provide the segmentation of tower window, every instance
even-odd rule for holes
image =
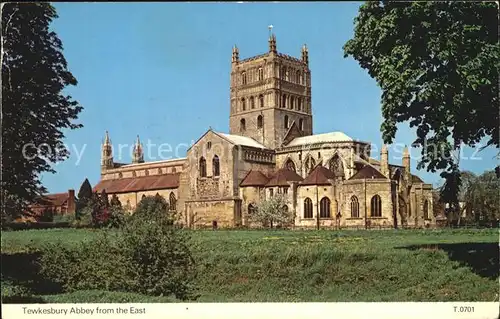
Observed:
[[[255,103],[253,95],[251,98],[250,96],[250,103],[251,109],[254,109],[255,107]]]
[[[289,126],[289,120],[288,115],[285,115],[284,118],[284,128],[288,128]]]
[[[303,119],[299,119],[299,130],[303,131]]]
[[[257,118],[257,128],[261,129],[263,126],[263,116],[261,115],[260,114]]]
[[[213,176],[219,176],[220,174],[220,170],[219,157],[216,155],[214,155],[212,163],[213,169]]]
[[[292,109],[294,108],[295,102],[295,98],[293,97],[290,98],[289,108]]]
[[[246,109],[246,103],[245,98],[242,98],[241,101],[241,107],[242,111],[245,111]]]
[[[302,82],[301,78],[301,74],[299,70],[296,72],[296,82],[299,84],[303,84],[300,82]]]
[[[200,177],[206,177],[206,161],[204,157],[201,157],[199,161],[199,173]]]
[[[261,81],[262,81],[264,77],[263,74],[263,70],[264,69],[260,68],[258,70],[258,80]]]
[[[259,105],[261,108],[264,107],[264,97],[263,95],[259,95]]]
[[[282,67],[280,74],[282,80],[285,80],[286,68],[284,67]]]
[[[283,94],[282,98],[282,102],[281,107],[284,108],[286,107],[287,98],[285,94]]]
[[[302,109],[302,100],[301,98],[297,98],[297,108],[300,112]]]
[[[247,84],[247,79],[246,72],[242,72],[241,74],[242,80],[242,84],[245,85]]]
[[[246,130],[246,123],[245,119],[241,119],[240,122],[240,131],[243,132]]]

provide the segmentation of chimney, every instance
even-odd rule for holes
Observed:
[[[385,143],[382,147],[381,153],[380,168],[381,173],[388,178],[390,178],[389,164],[388,161],[388,148],[386,144]]]
[[[67,212],[69,214],[75,214],[75,207],[76,209],[75,200],[75,192],[73,189],[69,189],[68,192]]]

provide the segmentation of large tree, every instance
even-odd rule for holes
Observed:
[[[413,145],[421,148],[422,156],[417,168],[425,168],[430,171],[442,170],[441,175],[446,181],[443,190],[443,200],[456,209],[458,202],[458,192],[460,188],[459,151],[462,145],[477,147],[481,141],[486,140],[486,145],[499,146],[499,117],[498,78],[500,47],[498,41],[498,5],[494,2],[461,2],[455,1],[425,2],[369,1],[362,5],[355,20],[354,37],[344,45],[345,57],[351,56],[377,81],[382,91],[381,103],[384,120],[381,126],[384,143],[393,143],[398,123],[409,122],[410,127],[416,127],[416,138]]]
[[[2,154],[1,168],[3,174],[1,183],[2,189],[2,202],[6,205],[2,211],[11,217],[20,213],[27,204],[47,190],[40,183],[39,175],[44,172],[55,172],[52,164],[67,158],[70,152],[62,145],[65,129],[75,129],[82,126],[73,122],[82,109],[80,104],[62,91],[68,86],[77,84],[75,77],[68,71],[61,41],[56,33],[49,29],[50,24],[57,16],[55,9],[48,3],[8,3],[1,6],[2,20]]]

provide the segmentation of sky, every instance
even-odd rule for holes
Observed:
[[[106,129],[113,143],[132,145],[139,134],[142,143],[167,144],[173,148],[170,157],[184,157],[188,147],[210,128],[222,132],[229,132],[229,79],[233,44],[238,46],[241,59],[268,52],[268,25],[273,25],[279,52],[299,57],[303,43],[308,45],[312,87],[313,133],[341,131],[354,139],[371,142],[377,145],[371,155],[377,159],[382,141],[380,129],[382,118],[380,103],[381,92],[375,80],[351,58],[343,58],[343,44],[353,36],[354,20],[361,2],[260,3],[53,3],[60,18],[53,20],[52,27],[62,41],[69,69],[78,81],[78,86],[66,88],[66,92],[84,107],[77,122],[84,125],[82,129],[66,131],[64,143],[68,146],[71,154],[68,159],[54,166],[56,174],[46,173],[41,176],[42,182],[49,192],[64,192],[70,189],[78,189],[86,177],[93,186],[100,180],[100,148]],[[474,149],[465,149],[462,153],[461,168],[479,173],[496,166],[495,149],[487,149],[479,153]],[[413,173],[436,186],[441,180],[438,174],[415,170],[420,150],[411,149]],[[399,128],[394,143],[411,144],[416,132],[403,123]],[[390,163],[401,164],[400,153],[392,155],[389,147]],[[114,161],[131,162],[128,155]],[[161,159],[145,154],[145,161]]]

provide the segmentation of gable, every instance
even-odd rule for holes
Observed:
[[[303,134],[298,127],[295,121],[293,121],[292,124],[288,130],[284,137],[283,144],[284,145],[286,145],[296,138],[304,136],[303,135]]]

